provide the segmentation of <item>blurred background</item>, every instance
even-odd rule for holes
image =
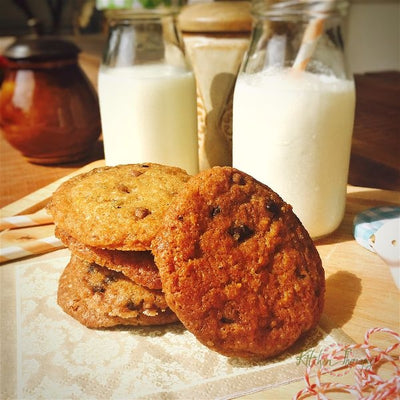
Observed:
[[[0,51],[8,41],[8,37],[24,35],[35,30],[45,34],[58,34],[72,37],[84,51],[97,53],[101,51],[105,38],[104,22],[102,13],[95,8],[95,0],[0,0]],[[400,70],[400,0],[350,0],[351,7],[344,33],[349,65],[353,73],[360,73],[393,70]],[[189,4],[201,1],[197,0],[189,0]]]
[[[0,36],[25,34],[36,28],[45,34],[59,33],[69,35],[73,33],[96,33],[100,31],[102,19],[101,12],[97,11],[95,7],[95,0],[85,1],[87,0],[2,0],[0,3]]]

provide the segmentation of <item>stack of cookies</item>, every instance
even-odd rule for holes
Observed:
[[[77,176],[64,183],[53,195],[47,207],[54,220],[56,227],[56,234],[71,251],[71,259],[60,278],[58,294],[58,303],[66,312],[83,324],[91,328],[100,328],[118,325],[157,325],[173,322],[178,319],[168,306],[163,293],[159,272],[149,248],[160,225],[162,218],[172,199],[181,190],[190,177],[186,172],[181,169],[148,163],[144,164],[97,168],[88,173]]]
[[[56,224],[56,233],[71,250],[71,260],[60,279],[58,301],[65,311],[89,327],[103,327],[122,324],[161,324],[179,320],[204,345],[224,355],[248,358],[265,358],[277,355],[295,343],[300,336],[316,326],[322,313],[325,288],[324,272],[319,255],[310,237],[288,204],[269,188],[248,175],[231,167],[214,167],[191,178],[181,169],[153,164],[140,164],[97,169],[68,181],[57,190],[48,207]]]

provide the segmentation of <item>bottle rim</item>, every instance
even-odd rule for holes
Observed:
[[[251,11],[254,17],[263,17],[273,19],[300,18],[328,18],[346,15],[349,7],[349,0],[284,0],[276,3],[272,3],[271,0],[253,0],[252,9]]]

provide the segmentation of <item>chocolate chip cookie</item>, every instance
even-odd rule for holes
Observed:
[[[267,358],[281,353],[295,342],[299,337],[317,324],[323,308],[325,286],[324,273],[319,255],[310,237],[292,210],[275,192],[245,173],[229,167],[214,167],[195,176],[175,198],[174,203],[165,215],[163,225],[152,244],[152,250],[159,269],[167,303],[186,327],[206,346],[228,356],[236,356],[250,358]]]
[[[122,273],[127,277],[137,284],[144,286],[150,289],[162,289],[161,281],[158,269],[155,264],[153,254],[149,251],[127,251],[103,249],[85,245],[79,242],[63,231],[56,226],[55,232],[56,236],[75,254],[87,262],[93,262],[97,264]]]
[[[114,167],[101,167],[75,177],[62,184],[54,193],[47,207],[48,211],[52,216],[56,225],[75,239],[86,245],[103,248],[123,250],[148,250],[156,232],[159,228],[161,219],[173,198],[184,186],[190,177],[183,169],[151,163],[142,164],[122,165]]]
[[[84,325],[90,328],[101,328],[122,325],[159,325],[177,321],[176,317],[167,305],[163,293],[159,290],[150,290],[136,284],[119,272],[113,271],[93,263],[85,262],[73,254],[70,261],[64,270],[59,281],[57,301],[61,308],[67,313]]]

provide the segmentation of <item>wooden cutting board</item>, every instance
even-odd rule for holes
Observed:
[[[104,160],[99,160],[89,164],[70,174],[32,193],[25,197],[2,208],[0,212],[1,217],[26,214],[31,214],[43,208],[50,197],[60,184],[65,181],[76,175],[89,171],[94,168],[104,165]]]

